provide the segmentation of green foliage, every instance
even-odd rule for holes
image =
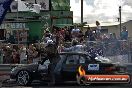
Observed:
[[[52,6],[52,10],[68,10],[69,12],[70,8],[70,0],[52,0],[51,2]]]

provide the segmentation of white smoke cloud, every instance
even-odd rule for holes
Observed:
[[[95,23],[96,20],[98,20],[102,22],[113,22],[117,21],[117,19],[119,16],[119,6],[122,6],[122,21],[132,20],[130,19],[132,19],[131,14],[132,16],[132,4],[131,0],[91,0],[93,1],[89,0],[84,0],[84,22],[93,23]],[[71,11],[73,11],[74,18],[74,22],[79,23],[80,23],[81,17],[80,19],[81,13],[81,4],[80,0],[78,0],[80,1],[76,0],[76,2],[75,4],[75,0],[70,0],[71,2]]]

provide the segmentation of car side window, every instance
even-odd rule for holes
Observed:
[[[80,64],[84,64],[86,59],[84,56],[80,56],[79,61]]]
[[[86,56],[86,61],[84,62],[88,63],[92,62],[92,58],[91,58],[88,56]]]
[[[66,64],[78,64],[79,56],[80,55],[68,55],[66,60]]]
[[[61,60],[62,59],[65,59],[66,57],[66,55],[60,55]]]

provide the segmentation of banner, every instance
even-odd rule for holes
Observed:
[[[10,6],[11,12],[17,12],[18,2],[17,1],[13,1]]]
[[[50,1],[48,0],[37,0],[37,4],[40,4],[41,5],[41,9],[42,11],[49,10],[49,5]]]
[[[10,9],[10,6],[13,0],[0,0],[0,26],[6,14],[8,9]]]
[[[86,80],[85,81],[89,83],[129,83],[131,81],[131,77],[129,75],[121,74],[123,75],[117,74],[113,75],[86,75],[84,76]]]
[[[30,11],[30,8],[33,8],[33,5],[20,0],[18,0],[18,11]]]
[[[33,12],[40,13],[41,5],[37,4],[28,3],[24,1],[18,0],[18,11],[29,11]]]

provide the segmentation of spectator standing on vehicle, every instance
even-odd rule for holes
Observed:
[[[120,36],[121,36],[121,40],[127,40],[128,38],[128,31],[124,25],[123,28],[123,29]]]

